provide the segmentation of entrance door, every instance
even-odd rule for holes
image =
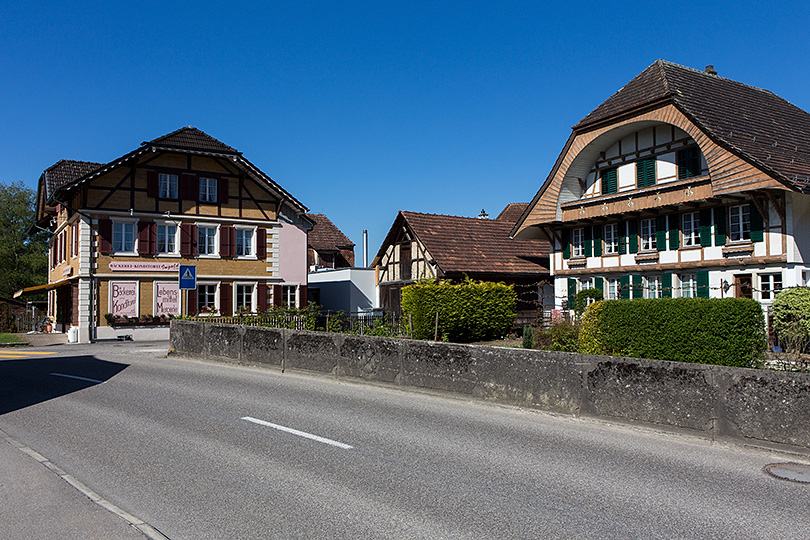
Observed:
[[[739,275],[735,275],[735,298],[753,298],[752,291],[753,291],[752,284],[752,276],[749,274],[743,274]]]

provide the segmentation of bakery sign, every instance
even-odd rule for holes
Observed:
[[[126,262],[117,261],[108,263],[111,271],[140,271],[163,272],[178,272],[180,264],[176,262],[173,263],[169,262],[164,263],[156,262]]]
[[[110,313],[115,316],[138,317],[138,282],[111,282],[110,287]]]

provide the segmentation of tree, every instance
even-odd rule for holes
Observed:
[[[28,232],[35,220],[36,193],[19,181],[8,184],[0,184],[0,296],[11,297],[15,291],[26,287],[47,283],[47,250],[49,235],[47,231],[36,230],[31,235]]]

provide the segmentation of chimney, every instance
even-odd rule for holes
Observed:
[[[705,73],[709,74],[710,75],[717,76],[717,72],[714,68],[713,65],[707,65],[705,68]]]
[[[368,267],[368,232],[365,228],[363,231],[363,267],[366,268]]]

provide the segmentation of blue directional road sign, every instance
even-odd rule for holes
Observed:
[[[196,266],[190,265],[179,265],[179,288],[182,290],[193,290],[197,288],[196,281]]]

